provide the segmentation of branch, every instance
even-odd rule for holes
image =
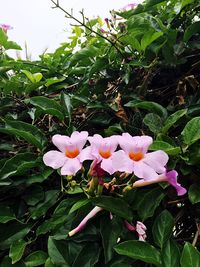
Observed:
[[[51,0],[51,2],[56,6],[52,8],[57,8],[64,12],[65,13],[67,18],[70,18],[74,20],[81,26],[85,28],[91,32],[92,33],[93,33],[109,42],[119,53],[122,57],[123,59],[124,57],[124,56],[121,50],[117,47],[115,42],[111,41],[110,39],[96,31],[89,27],[85,24],[84,20],[84,18],[82,23],[79,19],[78,19],[73,16],[73,15],[68,12],[63,8],[60,5],[58,0],[57,1]],[[83,18],[83,14],[81,11],[82,16]]]

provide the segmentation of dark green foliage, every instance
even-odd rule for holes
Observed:
[[[125,19],[118,24],[114,21],[110,22],[111,33],[101,33],[102,22],[100,18],[88,21],[86,25],[72,27],[72,37],[53,53],[41,55],[39,61],[13,60],[5,52],[9,49],[21,49],[17,44],[9,40],[6,34],[0,28],[0,131],[1,135],[0,154],[0,250],[1,266],[90,267],[145,267],[149,266],[170,267],[198,267],[200,262],[199,250],[200,246],[199,229],[200,203],[200,79],[199,75],[200,55],[200,23],[194,19],[199,19],[200,4],[194,0],[163,1],[148,0],[134,9],[117,14]],[[123,194],[109,189],[101,196],[88,198],[82,189],[87,184],[81,183],[81,173],[71,180],[62,179],[58,172],[44,166],[42,159],[43,154],[53,148],[51,139],[54,134],[70,135],[75,130],[86,130],[91,135],[98,133],[104,136],[128,132],[132,135],[150,135],[155,139],[149,150],[164,150],[170,157],[169,168],[178,170],[178,180],[188,191],[188,195],[178,198],[173,187],[162,184],[123,192]],[[138,221],[143,221],[147,227],[147,243],[139,242],[137,234],[127,230],[124,224],[124,220],[134,224]],[[76,227],[83,218],[96,205],[104,209],[88,222],[84,230],[72,237],[68,237],[69,231]],[[109,219],[112,212],[113,220]],[[83,166],[88,169],[87,163]]]

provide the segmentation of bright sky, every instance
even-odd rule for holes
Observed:
[[[0,0],[0,24],[8,24],[13,26],[13,30],[10,30],[8,34],[11,40],[16,42],[24,48],[20,55],[24,58],[24,54],[25,41],[27,44],[28,50],[33,60],[47,48],[48,48],[47,52],[53,52],[58,47],[60,43],[66,41],[67,32],[70,32],[70,20],[65,17],[64,13],[57,9],[51,9],[53,5],[50,0]],[[74,14],[79,17],[79,11],[83,8],[86,16],[91,18],[99,15],[101,18],[109,17],[109,10],[113,9],[117,10],[130,3],[132,3],[128,0],[102,0],[98,1],[92,0],[60,0],[60,5],[69,11],[73,8]],[[141,0],[134,0],[135,4],[141,2]],[[12,50],[11,55],[14,56],[16,52]]]

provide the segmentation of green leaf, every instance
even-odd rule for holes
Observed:
[[[155,141],[150,145],[149,150],[158,151],[156,150],[161,150],[165,151],[168,155],[173,156],[177,155],[181,153],[181,148],[179,147],[175,147],[168,143],[163,141]]]
[[[6,120],[5,128],[0,128],[0,132],[15,135],[24,139],[37,147],[41,150],[43,150],[44,149],[47,142],[47,140],[43,133],[37,127],[27,123],[20,121]]]
[[[195,204],[200,202],[200,186],[196,184],[192,184],[189,189],[188,194],[189,199],[192,204]]]
[[[199,140],[200,138],[200,117],[196,117],[192,119],[191,119],[186,125],[181,133],[183,140],[185,144],[190,145]]]
[[[6,224],[1,225],[0,232],[0,249],[4,250],[9,247],[12,243],[24,238],[30,230],[30,225],[23,224],[15,221],[13,221]]]
[[[79,209],[83,206],[84,206],[90,202],[90,200],[88,199],[80,199],[82,200],[78,200],[71,208],[69,212],[69,214],[70,214]]]
[[[36,219],[45,214],[49,208],[55,204],[57,200],[58,195],[58,191],[56,190],[50,190],[45,192],[45,197],[43,201],[39,203],[35,206],[30,208],[31,213],[31,217],[34,219]]]
[[[160,117],[156,114],[152,113],[147,113],[143,120],[143,121],[146,126],[148,126],[148,128],[152,131],[150,132],[157,133],[160,131],[160,130],[162,126],[162,121]]]
[[[187,113],[187,109],[181,109],[183,110],[179,110],[169,116],[166,120],[163,127],[162,128],[162,133],[167,133],[168,130],[182,117]]]
[[[47,98],[48,97],[40,96],[35,96],[37,97],[33,97],[30,99],[30,103],[35,106],[40,108],[45,114],[49,114],[55,116],[62,121],[64,120],[64,116],[62,112],[62,108],[55,100]]]
[[[1,205],[0,208],[0,223],[7,223],[9,221],[16,219],[15,214],[11,211],[10,207],[4,206],[6,205]]]
[[[72,109],[73,108],[71,103],[71,99],[70,96],[62,92],[61,95],[61,103],[65,111],[65,114],[68,116],[69,120],[69,124],[71,123]]]
[[[22,258],[25,248],[27,244],[24,240],[18,240],[11,244],[11,245],[9,253],[9,256],[12,260],[12,264],[16,263],[17,262]]]
[[[143,36],[141,40],[141,48],[144,52],[148,46],[161,36],[163,35],[163,32],[155,32],[152,30],[149,31],[145,34]]]
[[[100,223],[100,231],[102,238],[103,247],[104,251],[105,263],[107,263],[112,259],[114,252],[113,246],[117,244],[117,241],[122,231],[123,224],[122,220],[116,217],[113,217],[113,219],[111,221],[109,217],[102,217]]]
[[[46,81],[45,86],[48,87],[54,84],[61,82],[65,80],[65,77],[61,78],[54,77],[52,78],[46,79]]]
[[[26,203],[30,206],[32,206],[36,205],[36,204],[44,199],[44,192],[42,187],[38,185],[33,185],[33,186],[27,189],[26,190],[25,194],[24,195],[24,199]]]
[[[135,206],[132,207],[135,209],[137,209],[139,215],[142,220],[146,220],[147,218],[152,217],[156,209],[157,208],[164,197],[165,196],[163,192],[162,192],[160,188],[156,188],[152,189],[149,189],[148,191],[140,193],[142,192],[139,189],[137,192],[138,194],[136,199],[134,203],[135,203]]]
[[[181,265],[181,267],[200,267],[200,252],[190,244],[191,243],[186,242],[183,249],[180,261]]]
[[[193,35],[199,32],[200,32],[200,21],[196,21],[198,22],[195,22],[186,28],[183,39],[184,42],[188,42]]]
[[[7,256],[5,256],[1,262],[1,265],[0,266],[3,267],[12,267],[10,266],[15,267],[26,267],[26,266],[22,260],[14,264],[12,264],[11,258],[10,258]]]
[[[36,161],[38,157],[35,154],[26,152],[28,153],[20,153],[16,155],[10,159],[7,160],[3,166],[0,171],[0,175],[1,179],[5,179],[12,176],[22,174],[29,170],[33,167],[37,166],[38,164]]]
[[[52,262],[50,258],[47,258],[46,262],[45,263],[44,267],[55,267],[55,266]]]
[[[35,73],[33,74],[29,71],[25,70],[21,70],[21,72],[25,74],[28,79],[33,83],[36,83],[40,81],[43,77],[42,73]]]
[[[72,266],[73,267],[91,267],[96,266],[94,265],[98,262],[100,251],[100,249],[98,244],[93,242],[89,242],[91,243],[87,243],[80,252],[78,256],[76,258]]]
[[[115,198],[114,198],[110,196],[101,196],[103,197],[98,197],[91,199],[91,202],[96,206],[100,207],[113,213],[121,217],[131,221],[133,216],[131,210],[131,209],[127,202],[126,203],[123,199]]]
[[[161,255],[162,257],[162,267],[180,267],[180,252],[178,246],[175,242],[174,240],[168,240],[163,247]]]
[[[6,50],[13,49],[18,50],[22,50],[22,48],[16,43],[12,41],[9,41],[8,38],[7,34],[3,31],[4,30],[0,28],[0,45],[2,45],[5,49]]]
[[[26,257],[24,261],[27,267],[32,267],[37,266],[44,265],[46,260],[48,256],[46,255],[48,254],[43,251],[36,251],[32,253]]]
[[[132,240],[130,241],[126,241],[114,247],[115,250],[118,254],[123,255],[124,255],[133,259],[138,260],[145,261],[143,262],[154,264],[157,266],[160,266],[161,262],[160,255],[159,251],[154,247],[147,243],[142,241],[138,241]]]
[[[163,248],[164,247],[166,242],[170,237],[172,233],[172,230],[174,226],[174,221],[172,215],[166,210],[165,210],[161,212],[155,220],[153,226],[152,231],[155,243],[161,248]]]
[[[165,118],[166,116],[167,118],[167,111],[164,107],[159,104],[155,102],[145,101],[141,102],[137,102],[137,104],[134,99],[133,101],[131,101],[124,105],[127,107],[132,107],[144,109],[146,110],[150,110],[150,111],[155,113],[160,116]]]

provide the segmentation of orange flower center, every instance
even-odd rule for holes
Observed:
[[[73,150],[69,150],[67,149],[65,153],[65,156],[69,158],[74,158],[78,156],[79,154],[80,153],[78,148],[77,148]]]
[[[134,161],[139,161],[144,158],[144,154],[141,152],[135,152],[137,153],[133,152],[130,152],[129,155],[130,159],[132,159]]]
[[[99,152],[100,156],[103,158],[108,159],[111,155],[111,154],[110,150],[105,151],[100,149]]]

